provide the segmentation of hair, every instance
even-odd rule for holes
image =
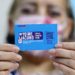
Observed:
[[[13,13],[16,9],[17,4],[16,6],[17,2],[17,1],[15,0],[10,10],[9,16],[13,14]]]
[[[74,22],[74,17],[71,6],[69,0],[68,3],[68,8],[67,13],[69,18],[72,19],[73,23],[71,32],[69,36],[69,40],[70,38],[72,42],[72,39],[74,42],[74,25],[75,27]],[[66,1],[67,1],[68,0],[66,0]]]

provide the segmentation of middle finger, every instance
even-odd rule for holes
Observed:
[[[13,52],[6,52],[0,51],[0,61],[20,61],[22,58],[20,55]]]
[[[75,60],[69,59],[56,58],[57,59],[54,59],[55,62],[65,65],[73,69],[75,69]]]
[[[54,50],[49,51],[49,54],[55,56],[56,57],[60,57],[73,59],[75,60],[75,51],[69,50],[58,48],[56,49],[52,49]]]

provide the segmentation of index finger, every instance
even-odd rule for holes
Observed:
[[[1,44],[0,47],[0,51],[5,51],[10,52],[14,52],[18,53],[19,52],[19,48],[17,46],[9,44]]]
[[[54,47],[58,48],[62,48],[71,50],[75,50],[75,42],[65,42],[58,44]]]
[[[7,71],[0,71],[0,75],[9,75],[9,72]]]

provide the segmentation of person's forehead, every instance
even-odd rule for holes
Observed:
[[[37,2],[37,3],[42,2],[45,3],[43,2],[47,3],[52,2],[58,3],[62,3],[66,1],[64,0],[18,0],[16,1],[21,3],[32,2]]]
[[[27,3],[31,3],[44,4],[52,4],[57,6],[64,7],[66,2],[66,0],[17,0],[17,1],[19,5],[23,5]]]

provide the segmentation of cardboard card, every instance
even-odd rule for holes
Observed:
[[[58,43],[58,39],[57,26],[56,24],[15,24],[14,30],[15,34],[15,44],[19,47],[21,51],[26,51],[30,50],[28,51],[33,50],[49,50],[55,47],[56,46],[54,45]]]

